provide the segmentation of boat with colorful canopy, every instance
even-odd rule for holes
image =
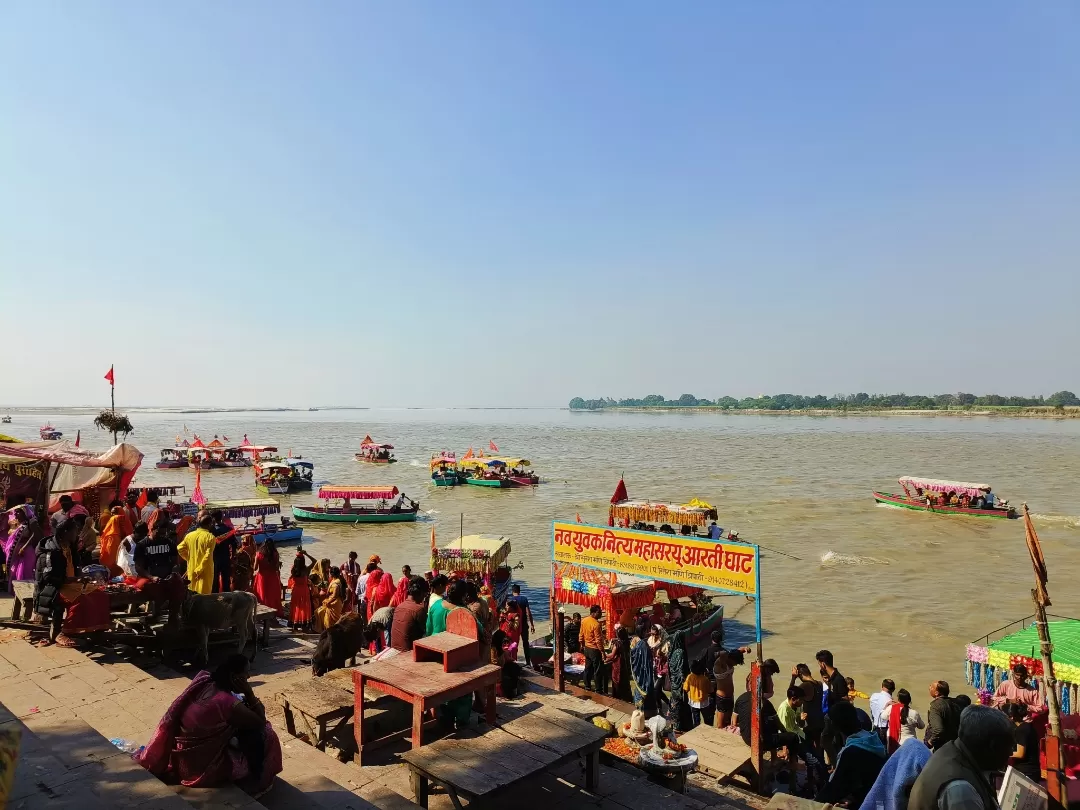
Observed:
[[[706,528],[711,521],[717,520],[718,516],[717,510],[711,505],[695,498],[684,504],[675,504],[625,498],[609,505],[609,525],[620,525],[641,530],[666,532],[680,526],[683,534],[692,534],[694,529]]]
[[[269,494],[287,494],[290,490],[292,474],[292,469],[288,464],[278,461],[265,461],[259,460],[254,466],[255,485],[257,490]]]
[[[211,459],[210,464],[211,468],[239,468],[252,466],[252,462],[240,448],[211,448]]]
[[[306,461],[300,458],[286,458],[285,463],[291,468],[291,475],[289,483],[289,492],[311,491],[313,487],[313,472],[314,466],[312,462]]]
[[[212,513],[219,510],[223,513],[224,517],[233,521],[242,519],[246,522],[235,530],[237,535],[251,535],[257,544],[261,544],[267,539],[272,539],[275,543],[302,542],[303,528],[292,523],[289,518],[283,517],[280,524],[268,523],[264,520],[267,516],[280,514],[280,504],[274,498],[258,499],[210,501],[203,505],[204,509]],[[251,517],[256,519],[254,524],[248,522]]]
[[[435,548],[433,531],[430,563],[432,571],[450,574],[458,574],[479,579],[490,586],[497,606],[501,608],[510,594],[512,583],[512,574],[507,562],[511,549],[509,538],[501,535],[487,534],[474,534],[462,536],[440,548]]]
[[[905,494],[896,494],[874,491],[873,495],[876,503],[910,510],[986,518],[1015,519],[1020,515],[1008,502],[994,497],[991,486],[987,484],[905,476],[897,479]]]
[[[463,482],[467,485],[494,488],[514,488],[521,485],[509,478],[508,470],[506,462],[499,458],[476,457],[462,459],[458,464],[465,477]]]
[[[161,458],[154,466],[159,469],[168,469],[183,468],[188,466],[188,461],[185,448],[165,448],[161,450]]]
[[[360,446],[360,452],[354,454],[355,459],[360,462],[378,464],[384,464],[395,463],[397,460],[390,451],[394,449],[393,445],[389,444],[381,444],[374,441],[370,435],[366,435]]]
[[[464,477],[458,466],[456,454],[450,451],[443,451],[439,453],[432,454],[429,466],[432,482],[437,486],[456,486],[464,482]]]
[[[406,496],[395,486],[335,486],[327,485],[320,488],[317,496],[326,503],[313,506],[292,507],[293,516],[298,520],[349,523],[383,523],[415,521],[419,510],[419,503]],[[361,501],[364,505],[356,506],[353,501]],[[330,505],[339,500],[341,505]]]
[[[63,435],[62,432],[53,427],[50,422],[40,428],[39,431],[40,438],[44,441],[48,441],[61,439]]]
[[[534,486],[540,484],[540,479],[537,474],[527,469],[532,463],[527,459],[512,457],[498,457],[498,459],[504,462],[506,466],[506,475],[516,486]]]

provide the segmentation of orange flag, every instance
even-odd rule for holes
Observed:
[[[580,523],[584,523],[580,515],[580,513],[576,513],[576,522]]]
[[[432,554],[436,551],[436,538],[435,527],[433,524],[431,528],[430,539],[430,546]]]
[[[468,451],[462,458],[462,460],[474,458],[474,452],[472,447],[470,447]]]

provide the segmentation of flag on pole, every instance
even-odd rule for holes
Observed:
[[[494,442],[493,440],[489,442],[489,449],[494,452],[499,452],[499,448],[498,447]]]
[[[1025,503],[1024,508],[1025,538],[1033,566],[1036,582],[1036,595],[1038,600],[1044,607],[1051,605],[1046,588],[1046,584],[1048,580],[1047,571],[1039,539],[1031,521],[1029,512]]]
[[[104,375],[104,379],[110,382],[110,386],[114,386],[115,382],[114,381],[114,366],[111,366],[109,372]]]
[[[81,439],[81,430],[77,430],[77,436],[75,442],[75,447],[80,447]]]
[[[436,548],[436,538],[435,527],[433,524],[431,528],[430,541],[430,547],[432,555],[434,555]]]
[[[474,458],[474,452],[472,447],[470,447],[467,452],[462,458],[462,460],[470,459]]]
[[[223,434],[222,437],[223,441],[228,442],[229,440],[229,438]]]
[[[147,505],[148,501],[148,493],[145,487],[141,489],[140,493],[136,502],[136,506],[141,510]]]

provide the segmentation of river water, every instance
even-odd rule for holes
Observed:
[[[433,525],[440,544],[457,536],[461,521],[466,532],[509,535],[518,576],[544,616],[550,570],[551,522],[558,519],[605,523],[607,503],[623,472],[630,496],[684,502],[695,496],[718,506],[722,525],[767,548],[762,561],[764,652],[786,666],[811,659],[820,647],[833,650],[839,668],[868,693],[882,677],[892,677],[925,704],[926,683],[938,677],[962,684],[964,644],[1031,612],[1031,575],[1022,522],[938,516],[874,506],[871,489],[896,490],[895,478],[904,474],[989,482],[1000,497],[1030,505],[1048,563],[1055,614],[1080,616],[1080,420],[896,416],[800,417],[644,412],[573,413],[565,410],[374,410],[205,414],[129,413],[138,431],[129,438],[148,456],[136,483],[193,485],[191,470],[158,471],[151,465],[185,428],[209,441],[217,432],[237,444],[245,432],[255,444],[272,444],[315,462],[315,480],[343,484],[395,484],[420,503],[424,519],[414,524],[304,527],[314,555],[339,562],[349,550],[380,555],[395,578],[403,562],[424,570]],[[531,489],[436,488],[429,483],[427,463],[433,450],[485,448],[494,439],[503,454],[530,458],[546,483]],[[23,439],[36,439],[37,427],[48,418],[70,438],[81,428],[84,448],[109,444],[85,414],[14,414],[4,431]],[[256,497],[250,470],[216,470],[203,473],[202,489],[209,499]],[[743,597],[724,598],[729,639],[751,641],[754,609]],[[364,433],[395,445],[399,463],[385,466],[358,464],[352,457]],[[306,494],[283,499],[291,505],[314,501]]]

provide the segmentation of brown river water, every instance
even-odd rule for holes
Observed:
[[[192,470],[156,471],[157,454],[187,428],[209,441],[216,432],[238,443],[245,432],[254,443],[274,445],[315,462],[315,481],[397,485],[421,504],[422,521],[384,526],[310,525],[310,552],[338,563],[353,548],[364,558],[377,552],[396,577],[403,562],[424,570],[432,524],[439,544],[456,537],[462,519],[466,533],[500,533],[512,538],[511,562],[525,565],[516,574],[542,615],[546,616],[553,519],[605,523],[607,503],[623,472],[630,496],[684,502],[695,496],[718,506],[722,525],[767,548],[761,562],[764,652],[786,668],[827,647],[835,653],[837,666],[868,694],[884,676],[910,689],[922,708],[927,682],[940,677],[962,685],[964,644],[1031,612],[1031,575],[1022,522],[939,516],[875,506],[870,490],[897,491],[896,478],[905,474],[986,482],[1016,506],[1026,500],[1035,518],[1050,572],[1049,590],[1056,614],[1080,618],[1080,420],[890,416],[844,417],[752,416],[709,413],[574,413],[564,410],[374,410],[203,414],[130,412],[136,431],[129,439],[147,455],[135,483],[193,485]],[[533,489],[436,488],[429,483],[427,463],[433,450],[485,448],[494,439],[503,454],[530,458],[545,483]],[[37,439],[37,427],[49,418],[70,439],[81,428],[84,448],[109,444],[84,413],[15,413],[4,431],[22,439]],[[250,470],[216,470],[203,473],[203,492],[211,499],[257,497]],[[739,597],[724,598],[728,640],[751,641],[754,606]],[[395,445],[399,463],[383,466],[356,463],[352,456],[365,433]],[[282,499],[288,505],[314,501],[306,493]]]

